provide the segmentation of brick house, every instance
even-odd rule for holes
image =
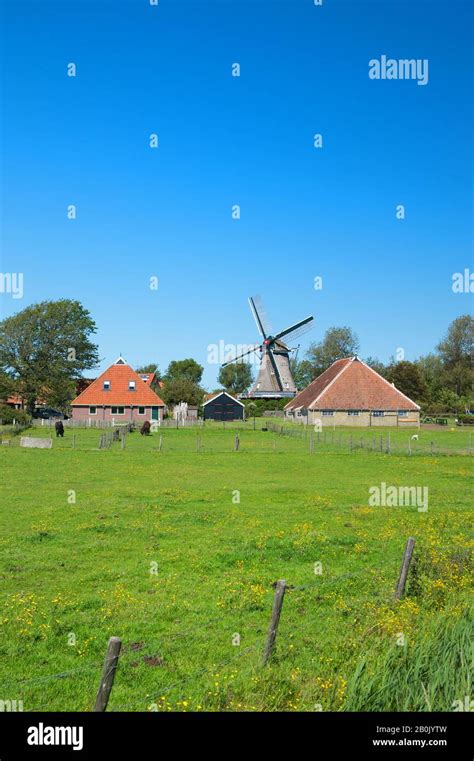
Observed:
[[[374,370],[356,356],[338,360],[291,400],[284,408],[286,419],[301,420],[313,425],[320,421],[321,426],[389,426],[420,427],[420,407]]]
[[[73,420],[107,421],[117,424],[129,422],[140,424],[148,420],[160,422],[163,418],[165,405],[158,395],[151,389],[150,385],[153,379],[153,374],[140,376],[127,364],[123,357],[119,357],[114,364],[83,390],[71,403]]]

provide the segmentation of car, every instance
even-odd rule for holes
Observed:
[[[63,420],[64,419],[68,419],[68,416],[59,411],[52,408],[43,407],[41,408],[37,408],[33,414],[33,417],[39,419],[54,419],[54,418]]]

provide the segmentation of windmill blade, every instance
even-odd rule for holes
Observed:
[[[224,367],[237,361],[250,354],[252,354],[259,350],[262,350],[262,345],[256,345],[247,351],[223,363],[221,366]]]
[[[270,331],[270,327],[266,318],[266,314],[261,300],[257,295],[253,297],[249,297],[248,301],[258,329],[263,338],[266,339],[266,338]]]
[[[302,320],[290,327],[280,332],[273,337],[273,342],[284,337],[288,340],[286,341],[292,340],[302,335],[310,330],[312,326],[314,320],[313,315]]]
[[[283,391],[283,383],[277,363],[273,354],[272,348],[271,347],[268,351],[268,352],[270,359],[279,388],[280,391]]]

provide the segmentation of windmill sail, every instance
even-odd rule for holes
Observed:
[[[297,390],[290,368],[290,349],[287,342],[291,341],[306,332],[312,327],[313,317],[308,317],[273,335],[270,334],[270,328],[259,297],[249,297],[249,304],[259,332],[263,339],[262,344],[258,344],[245,353],[226,362],[223,366],[238,361],[248,355],[260,350],[262,353],[258,375],[248,394],[248,398],[274,398],[291,397],[295,395]]]

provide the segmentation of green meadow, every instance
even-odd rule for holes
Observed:
[[[209,425],[201,429],[165,429],[146,438],[135,432],[106,449],[98,449],[100,431],[83,429],[67,431],[63,440],[54,438],[52,449],[20,449],[18,436],[0,449],[2,475],[0,578],[0,700],[23,701],[24,710],[92,710],[108,639],[112,635],[122,638],[122,650],[108,711],[240,711],[451,710],[470,693],[470,618],[472,463],[467,429],[391,430],[391,455],[380,447],[380,436],[387,437],[388,429],[325,432],[312,451],[298,426],[285,426],[285,435],[262,430],[263,420],[236,426]],[[381,485],[428,487],[430,504],[424,513],[415,506],[370,506],[369,488]],[[286,579],[288,586],[273,656],[266,666],[261,665],[276,579]],[[404,598],[395,602],[394,593],[406,540],[415,537],[415,553]],[[31,428],[24,435],[48,436],[48,428]],[[234,451],[236,432],[240,439],[240,451]]]

